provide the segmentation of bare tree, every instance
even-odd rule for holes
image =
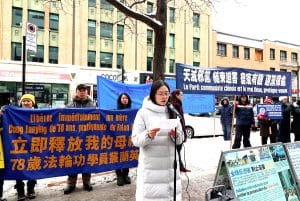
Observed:
[[[153,67],[153,75],[154,80],[164,79],[165,54],[166,44],[167,14],[168,4],[176,0],[156,0],[156,12],[152,13],[148,13],[140,11],[133,10],[135,5],[148,3],[146,0],[133,0],[131,4],[126,5],[127,2],[122,2],[119,0],[106,0],[110,3],[116,8],[127,16],[133,18],[142,22],[146,24],[153,29],[154,33],[154,44]],[[211,0],[181,0],[186,4],[180,9],[184,9],[183,7],[185,7],[193,11],[201,13],[203,12],[202,8],[206,8],[212,6]]]
[[[164,79],[165,54],[166,46],[167,15],[168,4],[176,5],[176,1],[181,2],[178,7],[178,11],[190,9],[192,12],[196,12],[200,14],[206,12],[206,9],[212,6],[212,0],[156,0],[156,11],[152,13],[148,13],[144,10],[140,9],[137,9],[137,7],[147,4],[147,0],[106,0],[121,12],[127,17],[135,19],[144,23],[153,29],[154,33],[154,44],[153,67],[153,79],[156,80],[160,79]],[[60,0],[47,0],[50,1],[56,1],[60,2]]]

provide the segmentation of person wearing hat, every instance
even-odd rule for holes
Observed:
[[[231,134],[232,120],[232,116],[233,108],[231,104],[229,102],[229,98],[227,97],[225,97],[221,99],[221,106],[217,114],[220,114],[220,120],[222,127],[223,133],[223,137],[225,141],[227,141],[231,139]]]
[[[66,108],[96,108],[96,107],[92,100],[88,95],[88,88],[89,87],[84,84],[78,84],[76,88],[76,94],[73,99],[71,103],[66,106]],[[72,174],[74,175],[68,175],[67,183],[67,187],[64,190],[64,194],[68,194],[72,193],[75,189],[77,181],[77,174]],[[87,172],[82,173],[83,189],[86,191],[92,191],[93,189],[90,182],[91,178],[91,173]]]
[[[20,107],[24,108],[33,109],[34,109],[36,105],[35,96],[31,94],[25,94],[21,97],[20,102]],[[16,183],[15,188],[17,191],[18,197],[18,201],[24,201],[26,200],[24,187],[25,185],[23,181],[21,180],[16,180]],[[35,180],[28,180],[27,185],[27,198],[32,199],[34,199],[36,196],[34,188],[37,183],[37,181]]]
[[[291,114],[290,116],[291,111],[291,107],[289,103],[288,102],[288,97],[286,96],[280,96],[279,99],[282,105],[282,118],[279,122],[279,129],[278,142],[287,143],[287,142],[291,142],[290,131],[290,122]]]
[[[251,147],[250,138],[250,134],[251,126],[254,126],[255,121],[254,120],[254,116],[253,107],[250,103],[247,95],[241,95],[238,100],[238,103],[236,103],[235,115],[236,119],[236,132],[233,146],[232,147],[233,149],[237,149],[241,147],[241,142],[243,139],[243,143],[244,147]]]
[[[277,128],[278,122],[277,120],[271,120],[263,107],[260,109],[264,109],[264,112],[260,112],[257,116],[257,118],[259,122],[260,127],[260,131],[261,141],[262,145],[267,144],[268,138],[270,138],[270,143],[274,143],[277,142],[277,138],[278,134],[279,133]],[[268,97],[264,100],[264,104],[272,104],[273,102],[271,98],[269,97]]]

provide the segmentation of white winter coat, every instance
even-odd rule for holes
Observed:
[[[137,173],[136,194],[136,201],[173,201],[174,185],[174,171],[173,167],[174,159],[174,138],[170,137],[166,130],[159,131],[154,139],[149,138],[147,132],[153,123],[153,121],[157,122],[157,121],[170,118],[166,106],[160,106],[155,104],[148,98],[144,100],[142,108],[137,113],[134,123],[132,133],[132,141],[134,145],[140,147]],[[177,162],[176,185],[176,201],[181,201],[181,181],[178,168],[178,160]],[[178,126],[176,127],[177,133],[177,138],[176,143],[181,144],[183,140],[183,135],[180,122],[178,120]],[[175,158],[178,159],[178,154]]]

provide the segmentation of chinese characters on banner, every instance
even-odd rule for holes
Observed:
[[[247,69],[237,68],[204,68],[194,67],[182,64],[177,64],[176,69],[176,83],[178,88],[182,89],[184,93],[195,93],[218,94],[228,94],[237,95],[242,94],[262,96],[270,95],[271,96],[286,96],[291,94],[291,72],[267,71],[251,70]]]
[[[101,172],[124,168],[137,167],[139,149],[134,147],[131,141],[131,134],[132,126],[137,110],[112,110],[90,109],[50,109],[28,110],[22,108],[10,107],[6,107],[4,114],[4,125],[3,129],[5,168],[1,178],[8,179],[35,179],[60,176],[88,172]]]

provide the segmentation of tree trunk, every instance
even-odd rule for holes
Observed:
[[[156,19],[162,23],[162,26],[158,28],[158,27],[154,29],[155,36],[154,43],[153,67],[153,80],[156,81],[154,80],[164,79],[164,75],[165,57],[166,37],[166,33],[167,15],[167,4],[165,0],[157,0],[157,10]]]

